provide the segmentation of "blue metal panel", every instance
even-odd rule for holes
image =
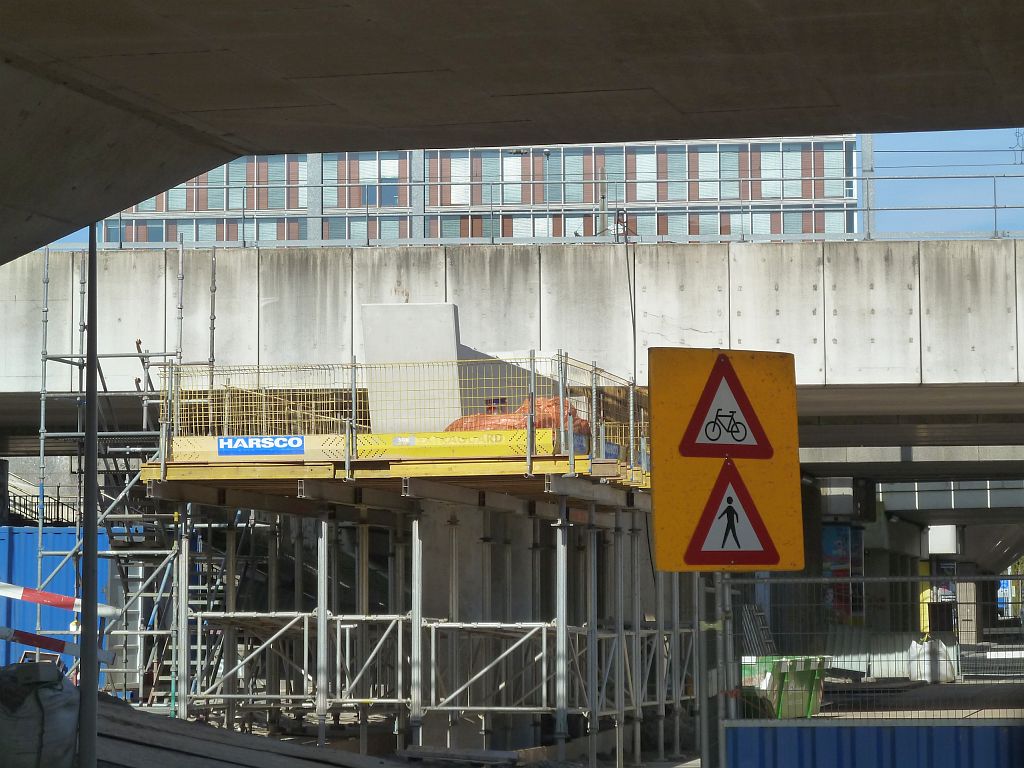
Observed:
[[[853,722],[831,725],[773,724],[769,726],[743,725],[727,727],[728,768],[1019,768],[1024,765],[1024,725],[988,724],[980,721],[973,724],[870,724]]]
[[[0,526],[0,580],[20,586],[34,588],[37,584],[38,528]],[[36,630],[36,605],[31,603],[0,598],[0,625],[31,632]],[[67,552],[74,546],[76,539],[75,528],[43,528],[43,550]],[[42,635],[56,631],[66,632],[75,615],[70,611],[44,606],[41,612]],[[75,574],[73,562],[69,562],[47,586],[47,591],[70,596],[75,594]],[[0,666],[20,661],[23,651],[33,650],[24,645],[0,641]],[[100,559],[98,577],[100,602],[108,602],[108,560]],[[44,561],[44,576],[60,562],[60,558],[47,558],[48,562]],[[100,532],[98,545],[100,550],[108,548],[106,532]],[[69,634],[54,635],[61,640],[73,640]],[[63,662],[70,666],[74,659],[64,655]]]

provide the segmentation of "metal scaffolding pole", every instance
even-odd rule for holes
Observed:
[[[567,588],[568,566],[568,536],[569,530],[568,507],[568,498],[561,494],[558,498],[559,516],[556,532],[556,614],[555,618],[556,628],[555,693],[556,700],[555,727],[555,736],[557,747],[557,758],[560,762],[565,760],[566,741],[568,737],[568,610]]]
[[[423,556],[419,509],[411,517],[411,531],[410,544],[412,548],[411,557],[412,572],[411,577],[411,638],[410,661],[410,719],[413,743],[422,746],[423,699],[423,659],[422,636],[423,606]]]
[[[616,637],[614,667],[615,685],[615,735],[616,739],[615,752],[615,760],[616,768],[623,768],[624,760],[625,694],[625,630],[624,626],[625,608],[625,558],[622,510],[616,510],[615,517],[614,546],[615,568],[615,607]]]
[[[188,699],[190,688],[191,638],[189,627],[189,532],[191,504],[181,504],[178,513],[178,564],[177,588],[174,596],[175,614],[177,621],[177,717],[184,720],[188,718]]]
[[[394,545],[395,553],[395,577],[394,602],[390,609],[394,615],[404,615],[406,608],[404,603],[406,572],[406,561],[405,554],[407,546],[405,532],[405,520],[400,516],[396,516]],[[408,713],[406,708],[400,705],[397,710],[396,735],[396,752],[404,749],[406,745],[406,730],[408,723]],[[404,657],[400,652],[399,657],[403,661],[396,666],[396,690],[400,699],[404,694]],[[402,629],[399,625],[398,647],[402,650],[403,640]]]
[[[600,724],[601,701],[598,696],[599,681],[598,672],[598,636],[597,632],[598,614],[598,559],[597,554],[599,532],[596,519],[597,507],[592,503],[589,508],[586,551],[587,555],[586,591],[587,609],[587,662],[586,669],[589,712],[588,733],[588,763],[591,768],[597,768],[598,736]]]
[[[317,745],[322,747],[326,745],[326,735],[328,668],[328,621],[327,612],[328,590],[328,520],[326,512],[321,512],[318,520],[317,533],[317,575],[316,620],[317,629],[316,646],[316,696],[315,703],[318,733]]]
[[[633,764],[638,766],[642,763],[641,748],[644,692],[642,658],[642,636],[641,632],[642,618],[640,579],[640,528],[639,521],[641,513],[633,509],[631,516],[631,521],[632,597],[633,651],[632,655],[633,707]]]
[[[79,768],[95,768],[97,759],[98,626],[98,585],[97,520],[99,501],[98,474],[98,414],[97,391],[98,366],[97,311],[97,242],[96,224],[89,225],[89,248],[88,271],[85,429],[84,502],[82,512],[83,531],[81,645],[79,728]]]
[[[453,511],[448,519],[449,533],[449,621],[458,622],[460,613],[459,588],[460,575],[459,566],[459,521],[457,513]],[[456,748],[458,740],[457,730],[459,713],[453,710],[448,716],[448,723],[446,735],[446,743],[448,748]],[[448,652],[448,663],[450,671],[458,668],[458,649],[456,643],[449,643]]]
[[[673,723],[673,757],[681,754],[682,703],[685,693],[683,689],[683,681],[680,612],[680,573],[671,573],[671,621],[672,625],[671,658],[672,682],[671,680]]]
[[[694,670],[694,699],[696,704],[699,728],[697,738],[702,764],[713,765],[713,761],[710,748],[710,734],[707,663],[708,656],[704,626],[706,615],[706,595],[703,576],[699,573],[692,574],[694,612],[693,621],[693,657],[692,662]]]
[[[273,525],[269,533],[268,544],[268,568],[267,572],[268,610],[272,613],[278,611],[278,593],[280,577],[279,568],[279,539],[281,532],[281,515],[275,515]],[[272,653],[267,656],[267,691],[272,696],[280,696],[280,666],[277,654]],[[268,714],[268,725],[278,725],[280,716],[280,709],[276,706],[271,708]]]
[[[724,616],[725,610],[722,583],[722,573],[716,572],[714,576],[715,607],[716,611],[715,622],[716,644],[715,684],[717,713],[717,732],[718,764],[719,768],[723,768],[727,765],[724,726],[726,715],[725,677],[726,673],[725,663],[726,647],[724,628]]]
[[[666,688],[665,684],[666,668],[664,633],[664,608],[665,602],[664,573],[658,570],[655,577],[656,583],[656,642],[654,648],[655,654],[657,713],[657,727],[658,737],[657,751],[659,760],[665,760],[665,726],[666,704]]]
[[[226,532],[225,575],[224,579],[225,599],[225,607],[229,613],[237,610],[237,530],[233,524]],[[226,703],[225,729],[233,731],[235,727],[236,701],[233,697],[237,692],[237,676],[231,675],[224,680],[225,692],[228,696]],[[224,650],[223,655],[225,667],[231,669],[237,662],[237,637],[236,630],[232,625],[224,629]]]
[[[363,616],[370,614],[370,594],[369,589],[370,567],[370,530],[365,510],[361,512],[358,533],[358,569],[357,584],[358,588],[357,613]],[[360,704],[358,708],[359,722],[359,746],[360,754],[367,754],[368,748],[368,707],[364,704]],[[369,643],[366,622],[360,622],[358,633],[358,638],[360,654],[365,655],[369,650]]]

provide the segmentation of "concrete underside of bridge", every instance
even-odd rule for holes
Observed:
[[[1024,20],[1024,6],[1013,3],[922,3],[910,0],[732,2],[656,0],[635,8],[612,2],[435,2],[420,4],[375,0],[282,2],[185,2],[156,6],[142,0],[122,0],[73,7],[51,1],[4,4],[0,36],[0,96],[5,104],[0,166],[5,181],[0,197],[1,263],[240,154],[655,139],[924,130],[1009,126],[1024,123],[1024,97],[1019,88],[1024,56],[1017,32]]]

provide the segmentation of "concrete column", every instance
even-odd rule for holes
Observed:
[[[319,153],[307,153],[307,240],[310,245],[321,245],[323,241],[322,215],[323,211],[322,164],[323,156]]]

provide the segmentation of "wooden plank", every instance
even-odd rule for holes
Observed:
[[[102,702],[99,709],[98,726],[101,733],[113,735],[123,738],[126,733],[137,734],[141,741],[148,742],[153,734],[162,733],[192,741],[201,746],[199,754],[210,754],[203,747],[213,743],[234,748],[242,752],[266,753],[299,759],[312,764],[338,766],[342,768],[396,768],[401,762],[330,749],[324,750],[269,738],[238,733],[215,727],[197,724],[139,711],[127,705]]]
[[[399,756],[414,760],[427,760],[461,762],[466,762],[476,764],[503,765],[513,765],[519,762],[520,756],[519,752],[481,749],[466,749],[435,747],[412,745],[399,752]]]

